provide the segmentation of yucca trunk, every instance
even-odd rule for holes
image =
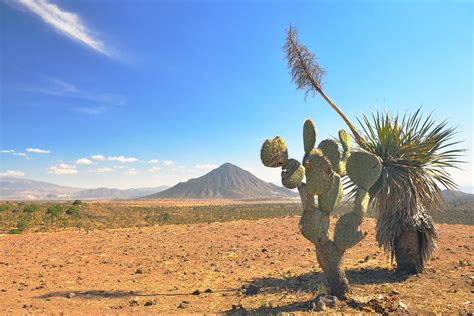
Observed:
[[[422,234],[415,229],[411,228],[404,228],[400,234],[394,240],[394,248],[395,258],[397,263],[397,267],[396,272],[401,273],[416,274],[422,272],[424,267],[422,255],[422,246],[423,238]]]

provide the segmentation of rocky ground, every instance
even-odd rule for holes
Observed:
[[[72,231],[0,236],[0,314],[47,313],[92,314],[115,313],[201,313],[293,312],[308,313],[326,303],[326,311],[388,311],[470,313],[474,312],[473,297],[474,274],[472,257],[474,233],[472,226],[440,224],[439,229],[439,249],[423,274],[406,278],[394,277],[392,267],[377,246],[372,233],[361,243],[347,252],[345,262],[352,288],[349,300],[332,302],[330,297],[324,297],[324,278],[315,260],[315,252],[311,244],[298,233],[297,218],[281,218],[208,224],[174,225],[84,232]],[[362,228],[373,232],[374,222],[367,219]]]

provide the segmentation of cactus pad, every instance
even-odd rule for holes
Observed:
[[[381,163],[378,157],[372,154],[365,152],[360,151],[358,152],[353,152],[349,157],[346,165],[347,173],[351,180],[358,186],[368,191],[370,188],[377,180],[379,178],[382,167]]]
[[[297,160],[293,159],[289,159],[287,164],[283,167],[284,169],[281,174],[282,179],[282,183],[286,188],[293,189],[300,185],[304,177],[305,173],[305,169]]]
[[[334,234],[334,242],[339,249],[344,250],[354,246],[364,238],[365,234],[357,228],[362,223],[362,217],[350,212],[340,217],[336,224]]]
[[[316,142],[316,131],[315,126],[311,119],[307,119],[304,123],[303,130],[303,135],[304,147],[305,153],[309,154],[314,147]]]
[[[288,162],[288,153],[286,145],[284,141],[280,136],[276,136],[275,138],[271,139],[267,139],[264,143],[261,149],[261,159],[264,165],[268,167],[280,167],[284,165]]]
[[[331,167],[329,160],[325,157],[320,149],[313,149],[305,161],[306,179],[306,188],[308,192],[314,195],[317,194],[323,194],[329,191],[333,184],[335,174]]]
[[[350,150],[350,135],[343,129],[342,128],[339,132],[339,139],[342,145],[344,152],[349,152]]]
[[[335,207],[339,204],[340,200],[342,199],[343,193],[341,178],[339,175],[335,175],[334,181],[332,186],[330,190],[326,193],[318,196],[318,207],[323,211],[329,214],[329,213],[333,211]]]
[[[299,227],[302,235],[316,245],[319,243],[324,242],[328,240],[329,222],[329,214],[325,213],[318,209],[314,209],[316,210],[304,211],[300,220]]]
[[[369,200],[369,195],[367,191],[359,188],[357,190],[354,202],[353,211],[356,215],[361,216],[365,216],[365,214],[368,208]]]
[[[322,151],[324,155],[331,163],[332,168],[337,172],[339,171],[339,166],[341,159],[341,154],[339,150],[338,144],[334,141],[330,139],[326,139],[321,142],[318,147]]]

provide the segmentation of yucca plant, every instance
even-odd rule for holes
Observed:
[[[445,121],[437,125],[430,116],[424,119],[419,109],[412,115],[406,115],[402,117],[378,113],[373,116],[373,123],[365,116],[360,122],[363,133],[361,133],[336,104],[324,92],[322,82],[325,72],[309,49],[299,42],[296,30],[290,26],[284,48],[293,80],[299,88],[313,94],[318,92],[341,117],[349,127],[359,148],[375,155],[383,161],[383,168],[380,178],[369,190],[370,199],[377,216],[376,236],[379,244],[397,260],[397,271],[412,273],[422,272],[425,262],[431,255],[436,246],[436,231],[429,212],[441,206],[441,185],[454,190],[456,186],[446,169],[457,165],[461,150],[450,148],[457,143],[451,141],[455,132]]]
[[[371,119],[365,115],[359,122],[363,133],[364,142],[359,144],[360,148],[377,156],[382,160],[382,171],[378,180],[369,191],[372,204],[377,214],[376,237],[378,243],[397,260],[397,272],[418,273],[422,271],[426,260],[430,258],[436,246],[436,230],[432,219],[429,213],[442,207],[441,186],[451,189],[456,189],[456,185],[446,169],[448,167],[457,167],[462,150],[453,148],[458,142],[452,141],[456,130],[447,126],[447,122],[435,123],[431,116],[423,117],[420,108],[415,113],[401,117],[397,114],[392,116],[388,113],[376,112]]]

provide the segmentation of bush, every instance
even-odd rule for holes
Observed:
[[[80,206],[84,203],[80,200],[76,200],[73,202],[73,206]]]
[[[35,204],[30,204],[26,206],[25,205],[24,212],[31,214],[35,212],[39,209],[39,205]]]
[[[17,224],[17,228],[9,231],[9,234],[21,234],[28,226],[28,221],[25,219],[20,219]]]
[[[61,213],[63,210],[63,206],[60,204],[55,204],[47,208],[46,214],[50,215],[51,217],[55,217],[55,218],[59,217]]]
[[[67,214],[72,217],[79,217],[79,211],[76,207],[72,206],[70,207],[66,210],[66,214]]]
[[[166,211],[163,215],[163,220],[167,222],[171,221],[171,214],[167,212]]]
[[[4,203],[6,204],[0,204],[0,212],[2,212],[7,211],[11,209],[11,205]]]

